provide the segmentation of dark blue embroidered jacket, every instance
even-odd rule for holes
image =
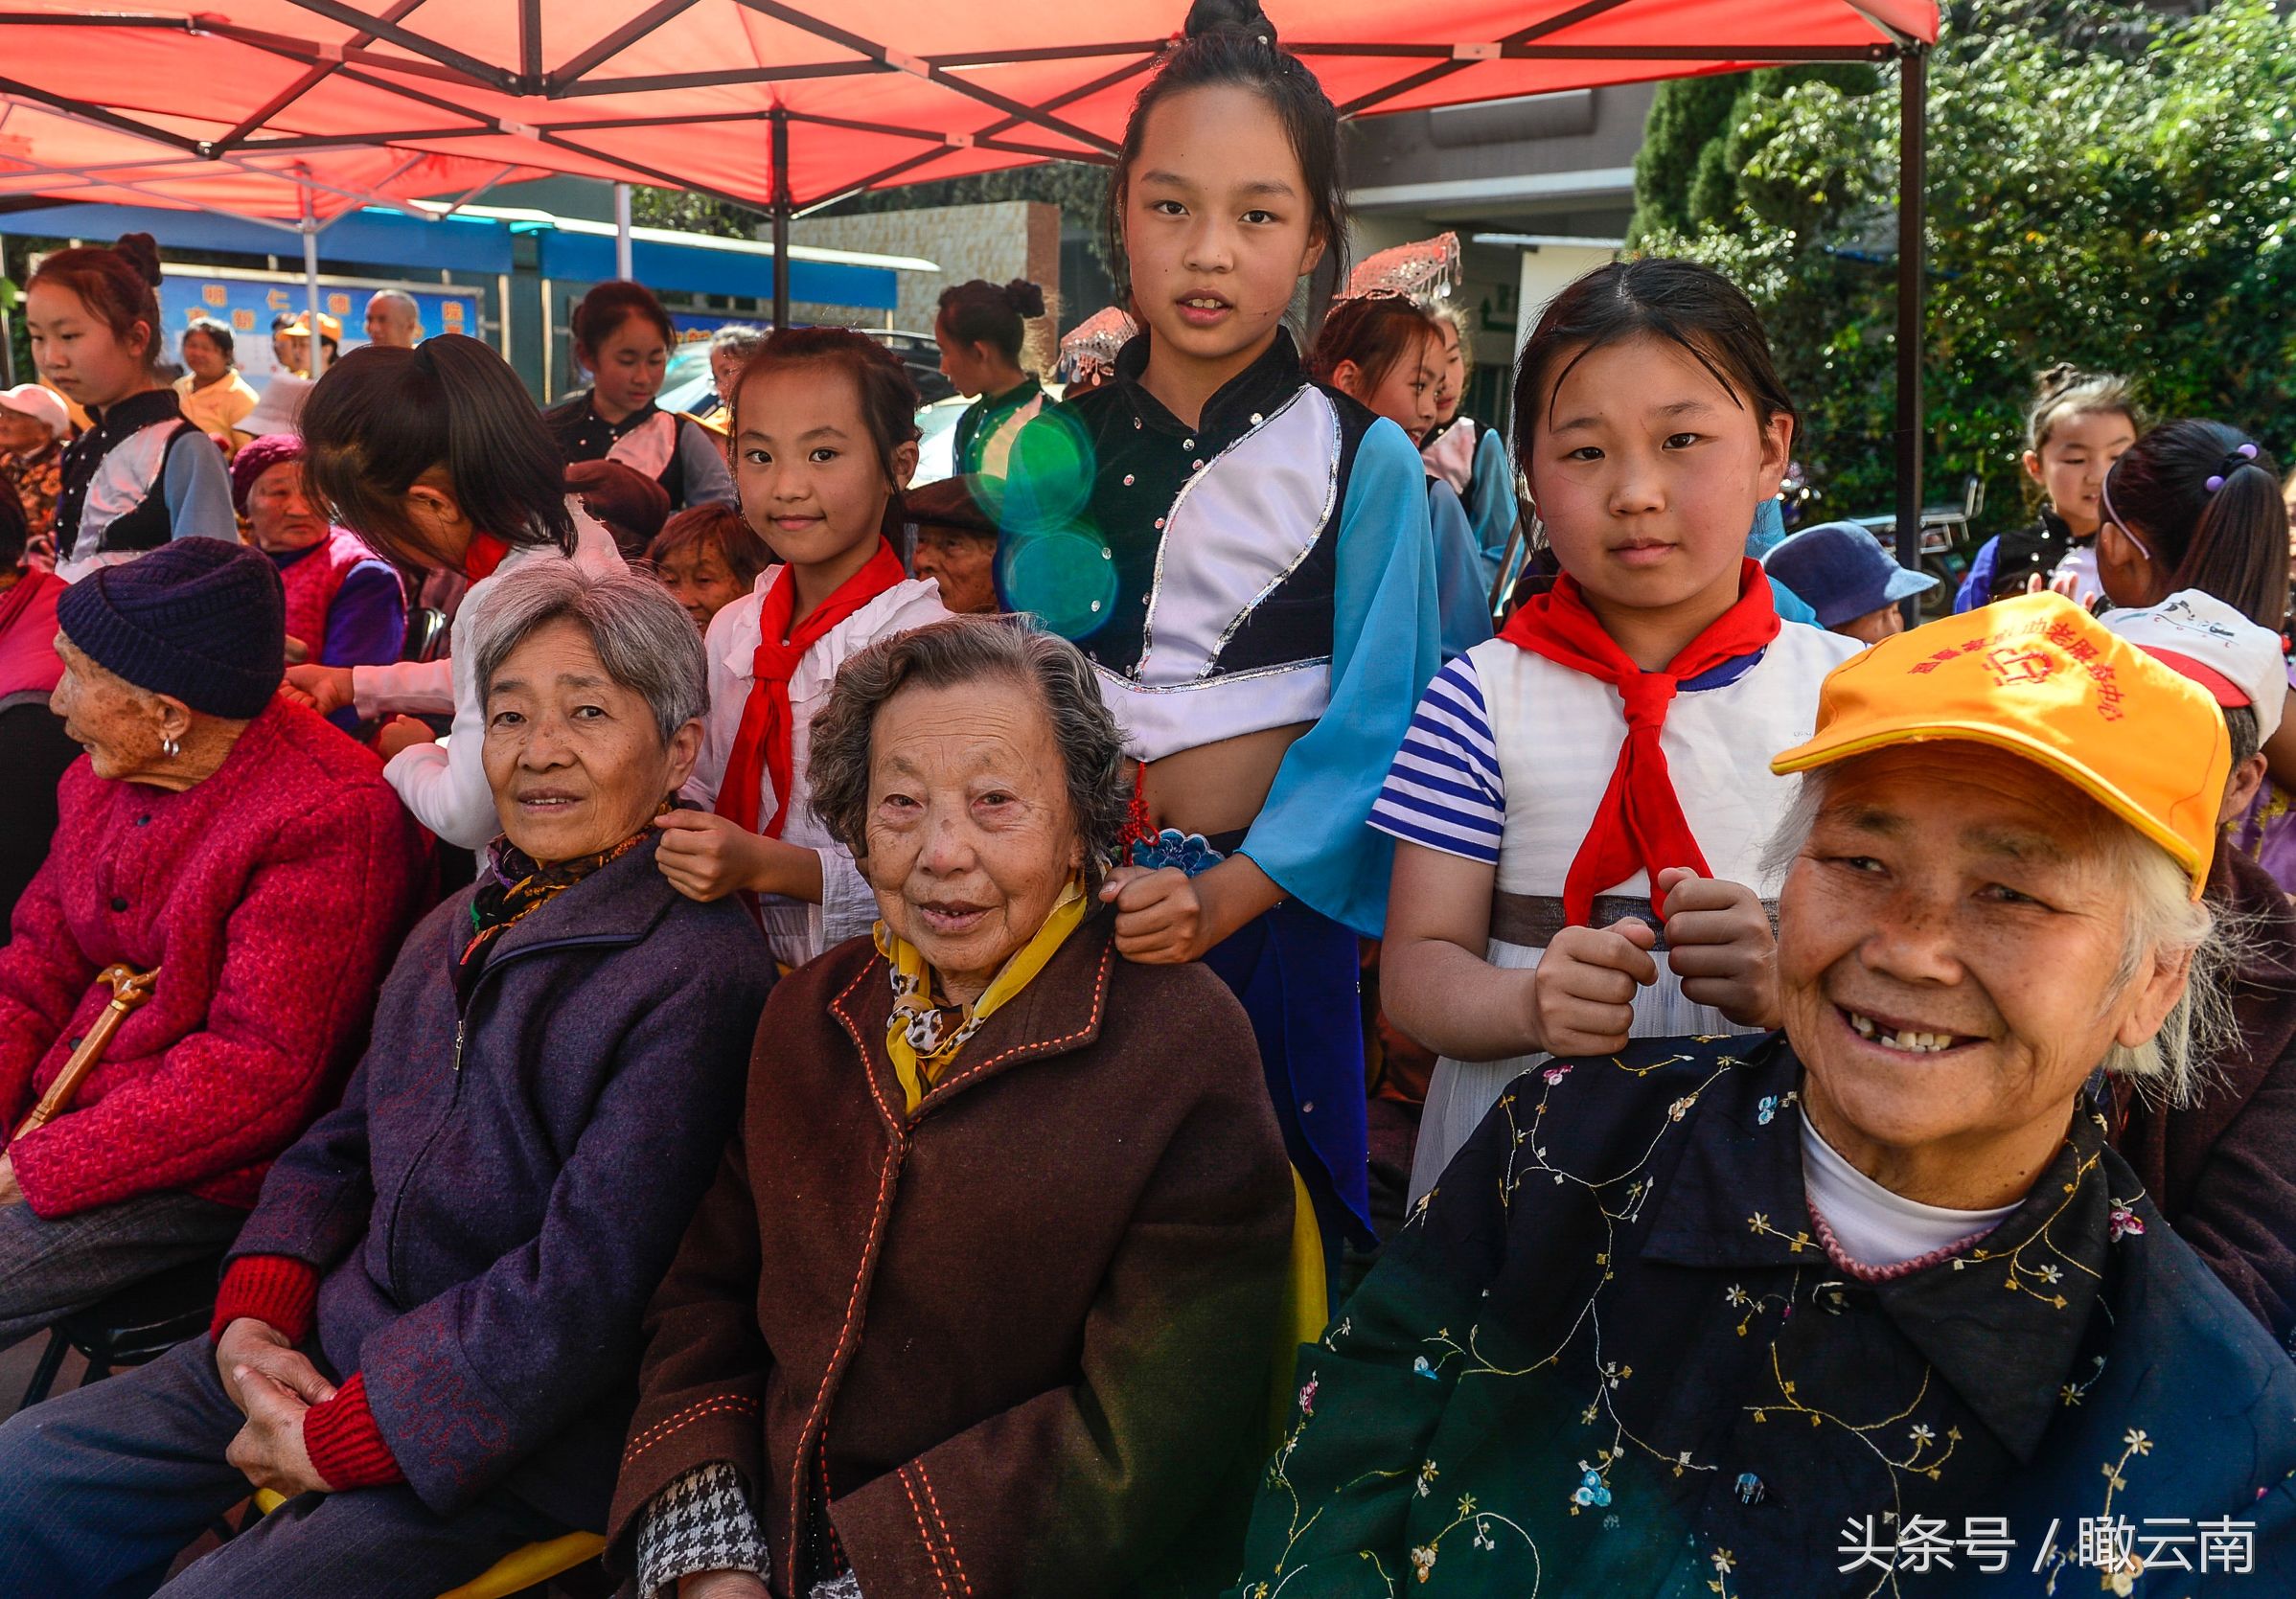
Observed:
[[[2079,1565],[2083,1519],[2124,1520],[2144,1569],[2105,1593],[2259,1595],[2285,1591],[2296,1554],[2296,1367],[2157,1214],[2085,1107],[2054,1163],[2009,1220],[1956,1258],[1871,1284],[1836,1268],[1805,1205],[1799,1138],[1800,1062],[1779,1038],[1650,1040],[1613,1060],[1555,1062],[1513,1084],[1321,1342],[1303,1353],[1296,1425],[1266,1473],[1237,1595],[1602,1596],[1607,1599],[2097,1594],[2105,1573]],[[1998,1531],[2000,1554],[1967,1546]]]

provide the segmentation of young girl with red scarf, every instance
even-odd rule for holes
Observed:
[[[918,461],[917,393],[898,360],[872,339],[842,328],[776,331],[746,367],[730,397],[735,477],[744,516],[777,557],[747,596],[720,609],[705,633],[711,696],[703,749],[686,794],[713,809],[673,811],[656,819],[664,834],[655,863],[678,891],[704,902],[739,891],[758,895],[765,930],[776,959],[793,968],[872,926],[877,903],[848,853],[833,839],[807,804],[806,767],[812,720],[844,660],[875,641],[948,616],[933,581],[908,579],[884,532],[898,521],[900,495]]]
[[[1860,645],[1809,627],[1781,628],[1762,568],[1743,554],[1756,506],[1778,492],[1795,424],[1755,309],[1733,286],[1702,265],[1652,258],[1610,264],[1580,279],[1549,306],[1524,354],[1514,397],[1517,451],[1562,574],[1551,591],[1524,605],[1501,634],[1447,666],[1430,686],[1372,813],[1372,825],[1398,839],[1383,963],[1383,1001],[1394,1023],[1441,1054],[1422,1123],[1411,1188],[1424,1195],[1508,1082],[1547,1058],[1615,1053],[1628,1039],[1766,1029],[1778,1023],[1769,904],[1779,876],[1761,857],[1793,790],[1768,768],[1771,754],[1809,735],[1823,677]]]

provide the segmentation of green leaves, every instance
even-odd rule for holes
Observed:
[[[2262,0],[2229,0],[2190,18],[2101,0],[1956,0],[1929,71],[1927,445],[1933,500],[1974,472],[1987,479],[1987,521],[1996,529],[2030,515],[2016,461],[2032,374],[2059,360],[2130,374],[2153,417],[2209,414],[2241,426],[2285,456],[2296,438],[2296,26]],[[1803,423],[1796,453],[1810,467],[1825,516],[1884,510],[1891,504],[1896,75],[1780,70],[1728,79],[1728,108],[1713,79],[1664,86],[1638,171],[1637,248],[1692,255],[1733,276],[1762,308]]]

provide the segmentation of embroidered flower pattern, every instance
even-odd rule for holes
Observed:
[[[1298,1394],[1298,1406],[1303,1416],[1312,1416],[1314,1412],[1314,1402],[1320,1383],[1320,1380],[1312,1378],[1302,1386]]]
[[[2130,1209],[2124,1206],[2115,1206],[2110,1213],[2108,1227],[2110,1239],[2115,1243],[2129,1235],[2141,1236],[2147,1231],[2143,1220]]]

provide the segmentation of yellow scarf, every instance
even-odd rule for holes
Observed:
[[[999,1009],[1019,994],[1041,971],[1082,920],[1091,904],[1080,881],[1071,879],[1033,939],[1007,960],[976,1001],[965,1008],[935,1006],[931,971],[920,951],[879,921],[874,927],[875,945],[889,964],[895,1006],[888,1020],[886,1048],[903,1088],[907,1112],[913,1114],[927,1092],[937,1084],[965,1042]]]

